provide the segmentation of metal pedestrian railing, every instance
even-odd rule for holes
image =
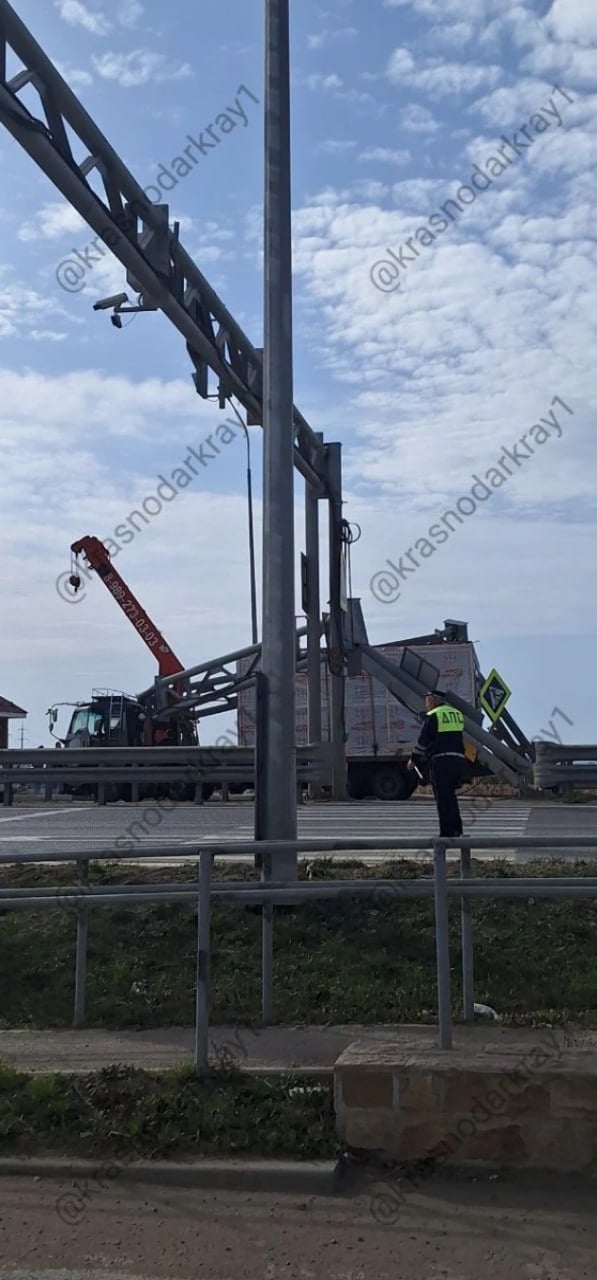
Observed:
[[[438,1004],[439,1047],[449,1051],[453,1044],[453,1032],[448,904],[451,898],[460,900],[463,1003],[464,1022],[474,1021],[474,938],[471,905],[478,898],[532,899],[563,898],[597,900],[597,876],[491,878],[472,876],[472,850],[502,852],[512,848],[512,837],[465,837],[454,840],[430,839],[417,845],[417,853],[429,852],[433,858],[433,876],[416,878],[282,881],[271,879],[251,882],[213,879],[213,861],[240,856],[271,855],[274,867],[276,853],[317,854],[373,852],[413,853],[412,838],[371,839],[312,839],[208,844],[190,852],[186,846],[167,845],[135,850],[134,861],[196,859],[196,882],[98,886],[89,884],[89,863],[123,861],[122,854],[110,849],[88,852],[0,853],[0,866],[73,862],[78,868],[78,884],[68,887],[0,888],[0,911],[61,909],[75,912],[77,923],[75,967],[74,1028],[85,1026],[88,923],[90,909],[111,906],[145,906],[158,903],[193,904],[197,909],[196,1008],[195,1020],[195,1065],[200,1076],[208,1072],[209,1010],[212,901],[262,905],[262,1020],[269,1023],[273,1004],[273,939],[275,906],[346,897],[376,897],[381,901],[432,898],[434,903]],[[597,836],[516,838],[516,847],[525,850],[597,852]],[[459,853],[460,875],[451,879],[447,874],[447,852]]]

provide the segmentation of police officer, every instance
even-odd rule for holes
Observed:
[[[464,717],[458,710],[446,703],[440,695],[429,693],[425,700],[426,714],[422,728],[407,767],[425,775],[428,770],[437,807],[440,827],[440,837],[457,837],[463,834],[462,822],[456,790],[463,778],[465,757],[463,736]]]

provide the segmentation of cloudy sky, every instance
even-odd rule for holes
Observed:
[[[345,515],[363,530],[352,556],[352,589],[362,600],[371,640],[381,643],[432,630],[448,618],[467,619],[484,670],[497,666],[513,689],[511,709],[531,737],[548,728],[556,706],[574,725],[558,721],[568,740],[595,740],[593,658],[597,632],[594,510],[597,292],[594,171],[597,158],[597,6],[590,0],[303,0],[292,6],[295,400],[315,430],[344,443]],[[125,287],[123,268],[107,253],[82,268],[93,235],[8,133],[0,128],[0,361],[2,584],[0,692],[29,709],[26,743],[48,742],[44,712],[50,703],[87,697],[93,685],[139,691],[154,678],[154,661],[98,580],[91,580],[77,605],[61,599],[54,584],[69,567],[69,544],[86,533],[113,539],[115,530],[228,416],[195,395],[184,340],[161,314],[138,316],[119,333],[92,303]],[[263,4],[258,0],[182,0],[168,7],[151,0],[14,0],[18,13],[144,188],[161,179],[185,246],[257,346],[262,340],[261,228],[262,214]],[[192,664],[250,642],[244,439],[221,431],[218,456],[169,497],[114,561],[184,662]],[[172,162],[212,124],[217,141],[185,174]],[[297,559],[303,543],[302,488],[297,479]],[[262,434],[251,432],[259,497]],[[37,97],[26,90],[22,99],[39,115]],[[204,742],[227,724],[205,725]]]

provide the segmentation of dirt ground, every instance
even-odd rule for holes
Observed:
[[[398,1215],[387,1210],[385,1223],[379,1205],[391,1189],[378,1184],[367,1192],[320,1199],[260,1194],[209,1193],[149,1186],[124,1185],[95,1190],[85,1214],[71,1223],[68,1206],[72,1185],[21,1177],[0,1182],[0,1280],[143,1280],[560,1280],[593,1280],[597,1272],[596,1183],[523,1175],[513,1177],[484,1175],[472,1179],[459,1176],[407,1196]]]

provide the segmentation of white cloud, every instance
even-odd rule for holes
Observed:
[[[455,47],[462,51],[471,41],[475,33],[474,25],[470,22],[455,22],[448,25],[439,25],[432,28],[429,34],[433,44],[451,48]]]
[[[544,20],[544,24],[548,32],[562,42],[571,41],[589,47],[594,46],[597,42],[597,9],[592,0],[555,0]]]
[[[41,330],[33,329],[29,332],[28,337],[35,341],[43,341],[62,342],[69,336],[69,333],[49,330]]]
[[[402,8],[411,7],[420,15],[434,20],[439,19],[461,20],[468,19],[478,24],[485,24],[495,14],[504,10],[505,5],[516,5],[516,0],[383,0],[384,7],[391,8]]]
[[[337,140],[329,139],[318,144],[317,150],[325,154],[344,154],[356,147],[356,142],[348,140]]]
[[[67,320],[68,313],[55,297],[46,297],[19,281],[15,281],[7,268],[0,269],[0,338],[29,337],[39,336],[42,324],[54,317],[59,317],[61,321]]]
[[[75,92],[80,89],[88,87],[93,84],[93,77],[88,71],[80,69],[74,69],[64,65],[54,59],[54,64],[62,77]]]
[[[432,97],[442,98],[448,96],[474,92],[481,87],[494,87],[502,77],[502,69],[494,65],[482,65],[471,63],[452,63],[439,58],[429,59],[417,65],[413,56],[407,48],[398,48],[392,54],[388,63],[387,74],[391,82],[399,86],[405,85],[427,93]]]
[[[86,223],[71,205],[60,202],[47,202],[33,219],[20,227],[18,234],[19,239],[26,242],[36,242],[40,239],[53,240],[76,233],[89,230]]]
[[[182,64],[177,67],[168,62],[165,55],[145,49],[139,49],[127,54],[108,52],[100,57],[94,56],[92,62],[97,72],[102,78],[115,81],[123,88],[130,88],[149,83],[161,83],[167,81],[185,79],[193,75],[193,70],[189,63]]]
[[[347,27],[333,31],[323,30],[319,33],[313,35],[309,35],[307,39],[308,47],[313,50],[318,50],[332,43],[344,41],[353,39],[358,36],[358,30],[354,27]]]
[[[399,117],[399,123],[401,130],[416,133],[426,133],[431,134],[437,132],[441,127],[432,114],[427,108],[419,104],[413,103],[401,110]]]
[[[111,25],[103,13],[93,12],[80,0],[55,0],[61,18],[70,25],[82,27],[92,34],[102,36],[108,34],[111,29]]]
[[[113,23],[104,12],[92,9],[81,0],[55,0],[55,4],[62,19],[70,25],[81,27],[94,35],[105,36],[113,30]],[[144,12],[144,6],[141,0],[110,0],[114,9],[114,19],[122,26],[126,28],[134,28],[138,23]]]
[[[592,89],[597,88],[597,62],[594,48],[584,49],[570,43],[546,43],[535,48],[524,57],[521,64],[523,68],[538,75],[557,78],[567,89],[569,85],[587,87]]]
[[[117,18],[121,25],[128,28],[136,26],[144,11],[144,7],[140,0],[117,0]]]
[[[411,156],[409,150],[395,150],[383,147],[373,147],[367,149],[359,155],[358,159],[362,162],[377,162],[393,164],[401,166],[409,162]]]
[[[319,357],[340,387],[361,389],[348,396],[361,447],[346,458],[347,474],[374,494],[385,488],[400,508],[426,510],[462,492],[466,476],[489,464],[499,445],[508,445],[549,410],[552,395],[559,395],[576,409],[574,418],[565,416],[566,436],[535,458],[508,485],[505,508],[520,513],[559,506],[563,503],[590,503],[597,448],[592,423],[597,402],[592,353],[597,337],[597,251],[592,234],[593,200],[582,170],[576,169],[541,217],[533,216],[535,183],[540,175],[523,166],[511,170],[457,220],[425,247],[417,241],[402,272],[403,291],[384,296],[373,288],[369,269],[392,248],[397,252],[452,191],[436,181],[416,180],[395,184],[396,211],[385,211],[372,203],[360,210],[346,200],[346,193],[330,191],[315,204],[295,213],[295,271],[304,283],[310,305],[326,312],[325,332],[318,328]],[[541,157],[582,153],[562,128],[542,144]],[[586,176],[592,173],[588,154]]]
[[[343,83],[341,79],[335,74],[325,75],[318,73],[307,76],[307,85],[312,90],[316,90],[321,89],[327,92],[341,88]]]
[[[17,442],[28,434],[33,441],[39,433],[39,422],[43,420],[45,432],[62,442],[66,450],[81,440],[81,422],[85,422],[85,433],[91,441],[95,432],[103,439],[115,437],[146,442],[167,441],[172,438],[171,421],[178,421],[181,435],[190,431],[196,437],[202,423],[219,421],[218,412],[198,401],[190,383],[152,378],[139,383],[126,377],[108,377],[92,369],[81,369],[56,379],[41,374],[27,373],[23,374],[0,368],[0,413],[3,419],[3,439],[8,443],[12,432]]]
[[[514,85],[501,87],[475,101],[468,109],[468,114],[477,119],[480,113],[493,127],[510,126],[527,121],[531,115],[541,110],[544,105],[560,104],[560,114],[570,120],[570,104],[559,94],[554,92],[554,87],[547,81],[542,82],[528,76],[518,77]]]

